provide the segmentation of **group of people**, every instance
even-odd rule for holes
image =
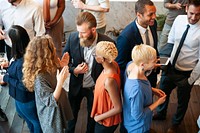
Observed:
[[[172,123],[167,132],[170,133],[177,132],[178,127],[183,119],[187,109],[191,90],[194,83],[200,76],[200,61],[199,47],[200,37],[200,0],[190,0],[185,3],[181,1],[175,1],[171,3],[165,0],[165,6],[169,8],[177,8],[178,11],[185,7],[186,15],[180,15],[170,24],[171,28],[165,33],[168,37],[167,42],[160,46],[157,35],[156,10],[154,3],[150,0],[138,0],[135,4],[136,19],[123,30],[115,42],[110,38],[104,34],[106,25],[98,21],[104,20],[86,11],[96,10],[105,12],[109,10],[108,2],[104,2],[100,7],[98,4],[94,7],[87,3],[96,3],[97,1],[87,1],[73,0],[72,3],[75,7],[85,10],[77,15],[76,22],[77,31],[70,34],[62,54],[58,54],[57,47],[55,48],[54,34],[59,31],[54,31],[48,35],[44,35],[45,29],[40,32],[33,37],[31,35],[30,25],[29,29],[24,25],[19,21],[15,20],[11,27],[7,28],[9,23],[8,19],[2,19],[6,12],[0,9],[0,22],[8,23],[4,27],[7,31],[0,30],[0,39],[5,39],[7,44],[12,44],[11,54],[12,61],[6,63],[1,67],[8,67],[7,72],[4,76],[0,77],[5,82],[9,83],[9,93],[15,100],[17,112],[26,122],[31,132],[49,132],[53,133],[57,132],[61,133],[65,131],[69,133],[74,133],[82,98],[87,97],[87,109],[88,115],[86,132],[91,133],[114,132],[120,123],[120,132],[141,132],[146,133],[151,132],[151,120],[166,120],[167,110],[170,94],[173,89],[177,87],[178,106],[176,113],[173,118]],[[44,0],[43,8],[44,16],[44,21],[40,17],[36,19],[41,25],[33,28],[34,33],[38,33],[34,30],[42,29],[44,22],[46,29],[53,29],[50,27],[62,22],[61,9],[63,2],[58,0],[57,16],[54,13],[54,20],[49,13],[49,5],[52,4],[49,0]],[[19,8],[23,4],[27,6],[30,0],[12,0],[11,5],[3,7],[6,9],[19,4]],[[168,65],[164,67],[159,64],[159,56],[165,56],[170,57],[170,61]],[[64,81],[70,72],[69,90],[68,95],[62,88]],[[156,89],[157,83],[157,76],[161,68],[162,72],[159,89]],[[157,100],[153,102],[153,94],[157,96]],[[168,25],[170,19],[166,19],[166,25]],[[152,113],[156,108],[156,114]]]
[[[8,59],[9,60],[12,58],[11,53],[12,42],[9,38],[8,33],[12,25],[19,26],[25,29],[29,36],[32,41],[34,36],[40,36],[45,34],[49,34],[52,37],[56,51],[58,57],[61,58],[62,54],[62,48],[63,32],[64,24],[62,16],[65,8],[65,0],[55,0],[53,1],[47,0],[0,0],[1,9],[0,10],[0,51],[7,53]],[[86,0],[83,5],[85,10],[88,5],[87,10],[94,14],[98,21],[98,29],[103,28],[105,29],[106,24],[104,12],[109,12],[109,0],[102,1],[98,0],[94,1]],[[7,117],[0,107],[0,121],[7,121]],[[6,85],[5,82],[0,85]],[[80,7],[73,6],[76,8],[81,8]],[[106,32],[103,29],[102,32]],[[23,43],[27,44],[27,41]]]
[[[200,66],[199,57],[200,57],[199,50],[200,43],[199,42],[200,33],[199,35],[200,23],[200,0],[190,0],[186,1],[182,0],[174,1],[164,0],[164,6],[169,9],[165,23],[164,28],[159,39],[159,44],[157,41],[156,27],[155,15],[156,9],[152,2],[147,0],[145,1],[139,6],[135,4],[136,19],[126,27],[119,36],[117,40],[117,47],[119,54],[116,60],[118,62],[121,69],[121,77],[122,81],[126,81],[124,88],[124,103],[129,100],[129,101],[136,100],[131,97],[128,99],[127,95],[133,94],[136,95],[137,91],[131,93],[126,89],[127,81],[128,81],[125,76],[127,63],[131,60],[131,51],[136,45],[141,43],[148,44],[156,49],[158,58],[160,56],[165,56],[170,57],[170,63],[166,66],[161,67],[162,71],[159,89],[163,91],[165,94],[166,99],[163,104],[159,105],[156,109],[156,112],[153,116],[153,120],[165,120],[167,115],[167,109],[169,101],[170,95],[173,89],[177,87],[177,91],[178,105],[176,112],[172,120],[172,123],[167,132],[170,133],[178,132],[178,128],[182,121],[187,110],[191,90],[195,81],[199,78],[200,74],[199,70]],[[152,79],[151,77],[159,71],[159,67],[155,67],[151,74],[147,77],[150,82],[152,87],[155,87],[157,80],[155,75]],[[124,125],[127,130],[131,132],[132,127],[135,123],[135,120],[131,125],[131,121],[127,122],[126,120],[132,118],[126,114],[128,113],[123,112],[124,116]],[[142,118],[142,112],[137,118]],[[123,108],[123,111],[126,111],[126,108]],[[147,32],[149,38],[146,37]],[[141,125],[137,123],[137,127]],[[134,110],[134,107],[129,108]],[[146,132],[144,130],[140,132]],[[139,121],[142,123],[144,121]]]

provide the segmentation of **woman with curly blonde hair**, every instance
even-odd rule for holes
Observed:
[[[43,36],[35,37],[29,44],[26,50],[25,57],[24,55],[23,74],[24,72],[23,79],[24,84],[30,92],[35,91],[35,96],[36,102],[37,112],[41,125],[43,132],[54,133],[63,133],[66,125],[66,121],[72,118],[72,114],[70,106],[67,98],[66,93],[62,88],[64,82],[66,78],[69,73],[68,66],[64,66],[60,73],[59,73],[58,69],[61,69],[60,61],[56,55],[56,50],[53,43],[52,39],[48,34]],[[68,65],[69,55],[66,53],[64,57]]]
[[[114,43],[106,41],[102,41],[98,43],[96,47],[96,51],[94,55],[97,62],[102,64],[103,68],[104,68],[102,72],[98,78],[96,82],[94,94],[93,109],[92,107],[91,117],[93,117],[96,122],[95,127],[95,133],[101,133],[106,132],[113,133],[116,129],[118,125],[121,121],[121,114],[122,108],[120,88],[120,72],[118,64],[114,61],[118,54],[118,52],[116,48]]]

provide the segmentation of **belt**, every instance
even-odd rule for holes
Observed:
[[[182,71],[178,70],[174,67],[170,64],[172,63],[169,63],[168,66],[169,67],[168,71],[172,71],[177,74],[182,75],[190,76],[190,75],[192,71],[193,70],[189,71]]]
[[[180,74],[188,76],[190,75],[192,71],[182,71],[175,69],[177,68],[171,67],[171,70],[178,74]]]

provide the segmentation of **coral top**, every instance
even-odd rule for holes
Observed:
[[[119,90],[119,97],[121,98],[120,81],[120,70],[118,65],[115,61],[114,64],[118,67],[117,74],[105,74],[102,70],[102,72],[98,78],[96,82],[94,94],[94,98],[92,110],[91,115],[92,118],[96,115],[102,114],[112,109],[114,106],[107,91],[104,86],[105,80],[110,77],[115,79],[118,85]],[[103,125],[107,127],[108,127],[119,124],[121,121],[121,113],[120,113],[108,118],[102,120]]]

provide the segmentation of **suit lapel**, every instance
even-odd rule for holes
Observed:
[[[135,35],[135,37],[138,37],[137,41],[140,43],[138,44],[143,43],[144,43],[142,39],[142,37],[136,24],[136,20],[137,20],[136,18],[133,24],[133,27]]]
[[[157,35],[156,31],[155,31],[153,26],[150,26],[150,29],[153,37],[153,41],[154,47],[158,46],[156,45],[157,39],[156,40],[157,36],[156,33]]]
[[[84,61],[84,48],[79,44],[80,55],[83,61]]]

